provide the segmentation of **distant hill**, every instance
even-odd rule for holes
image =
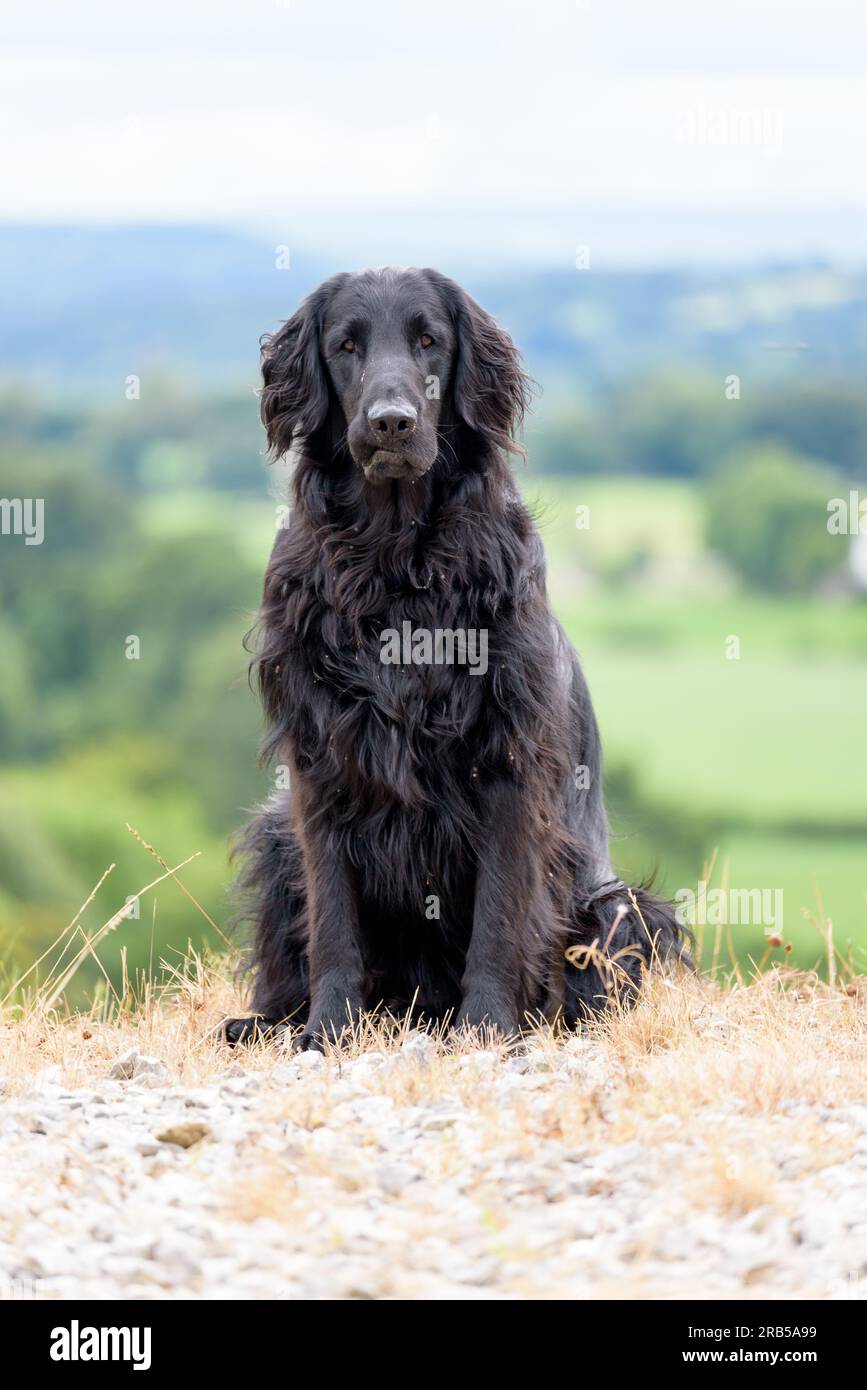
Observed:
[[[273,248],[240,233],[199,227],[50,228],[46,227],[0,227],[0,278],[3,284],[4,309],[0,330],[0,373],[32,376],[56,389],[82,387],[110,396],[127,374],[157,367],[215,385],[241,380],[255,370],[258,335],[290,312],[300,293],[324,275],[329,267],[302,263],[289,271],[276,271]]]
[[[3,315],[0,324],[0,378],[28,379],[56,393],[115,398],[127,374],[158,370],[185,378],[202,391],[255,382],[259,334],[287,316],[305,292],[338,267],[294,248],[290,270],[275,268],[275,247],[260,236],[231,229],[186,226],[105,228],[0,226],[0,279],[3,285]],[[776,375],[809,366],[811,373],[862,375],[867,369],[867,333],[863,330],[867,274],[817,264],[699,272],[695,270],[627,271],[516,269],[465,276],[469,287],[516,336],[532,372],[554,394],[684,362],[716,371]]]

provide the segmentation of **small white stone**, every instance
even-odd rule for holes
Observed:
[[[424,1131],[435,1131],[444,1130],[459,1124],[463,1118],[461,1114],[453,1111],[444,1112],[432,1112],[421,1119],[420,1128]]]
[[[109,1074],[112,1079],[129,1079],[134,1075],[139,1054],[136,1048],[132,1047],[115,1060]]]
[[[401,1045],[401,1055],[407,1061],[418,1063],[424,1063],[431,1062],[437,1055],[437,1045],[431,1035],[421,1030],[417,1030],[409,1033]]]
[[[458,1064],[461,1071],[482,1075],[499,1070],[502,1064],[499,1054],[490,1049],[466,1054],[458,1059]]]
[[[161,1073],[153,1073],[145,1072],[135,1075],[132,1079],[134,1087],[146,1089],[159,1089],[165,1084],[168,1074],[164,1068]]]
[[[535,1050],[524,1054],[511,1057],[506,1061],[505,1066],[510,1072],[521,1074],[538,1073],[550,1074],[557,1070],[556,1059],[544,1052]]]
[[[125,1080],[137,1078],[146,1074],[164,1079],[168,1077],[168,1070],[160,1060],[154,1057],[139,1053],[137,1047],[132,1047],[115,1060],[109,1074],[112,1079]]]
[[[385,1163],[377,1166],[373,1174],[375,1182],[387,1195],[398,1196],[416,1178],[416,1173],[407,1165],[391,1163]]]
[[[298,1080],[300,1074],[296,1066],[290,1063],[276,1065],[272,1068],[269,1074],[269,1079],[278,1084],[285,1084],[292,1083]],[[229,1089],[224,1086],[224,1090]]]
[[[620,1176],[620,1170],[626,1165],[644,1160],[647,1156],[645,1148],[639,1141],[633,1141],[602,1150],[595,1155],[595,1163],[614,1176]]]
[[[61,1082],[61,1069],[58,1063],[41,1068],[33,1079],[32,1090],[44,1094],[48,1093],[54,1095],[62,1091]]]
[[[838,1112],[839,1119],[846,1121],[867,1133],[867,1105],[854,1103],[841,1108]]]
[[[323,1054],[314,1050],[306,1050],[296,1054],[294,1060],[297,1067],[302,1071],[313,1072],[325,1069],[326,1065],[326,1061]]]
[[[380,1051],[374,1051],[363,1055],[344,1064],[343,1070],[345,1074],[352,1082],[371,1083],[380,1077],[385,1069],[392,1065],[396,1059],[394,1055],[390,1056]]]

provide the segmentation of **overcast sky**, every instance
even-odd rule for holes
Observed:
[[[829,232],[849,215],[860,229],[867,211],[865,167],[867,6],[854,0],[718,0],[538,0],[518,4],[503,0],[163,0],[3,0],[6,40],[0,66],[1,218],[21,221],[232,221],[275,227],[316,210],[333,228],[335,216],[368,228],[391,214],[422,221],[429,209],[462,211],[483,236],[497,236],[494,208],[517,221],[525,237],[544,243],[559,209],[604,208],[622,214],[684,213],[686,219],[734,213],[785,220],[796,241],[799,218],[811,237],[826,218]]]

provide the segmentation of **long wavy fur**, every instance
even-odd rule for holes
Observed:
[[[323,311],[344,276],[325,283],[277,333],[262,340],[262,416],[274,455],[296,449],[291,524],[278,534],[269,565],[254,643],[254,667],[267,722],[263,753],[293,768],[293,792],[276,793],[246,831],[244,888],[254,926],[254,1009],[267,1018],[304,1022],[309,1001],[308,946],[311,883],[305,865],[305,842],[314,833],[348,863],[357,894],[368,1006],[415,1007],[427,1018],[440,1019],[457,1012],[480,875],[490,868],[490,826],[496,822],[523,866],[521,899],[498,925],[521,1017],[558,1016],[571,1025],[615,995],[632,994],[649,964],[684,953],[683,936],[670,907],[644,888],[633,892],[617,880],[609,859],[599,734],[578,658],[549,609],[543,542],[512,480],[507,460],[527,399],[528,383],[511,340],[461,289],[435,272],[424,272],[452,316],[458,347],[453,382],[439,422],[441,445],[436,464],[414,487],[369,488],[346,448],[344,427],[317,346]],[[488,671],[480,677],[459,666],[389,666],[380,661],[380,633],[409,619],[413,628],[488,630]]]

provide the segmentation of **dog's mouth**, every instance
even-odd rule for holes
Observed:
[[[430,465],[408,457],[405,453],[378,449],[361,465],[363,474],[368,482],[375,484],[383,483],[390,480],[401,480],[414,481],[426,473]]]

